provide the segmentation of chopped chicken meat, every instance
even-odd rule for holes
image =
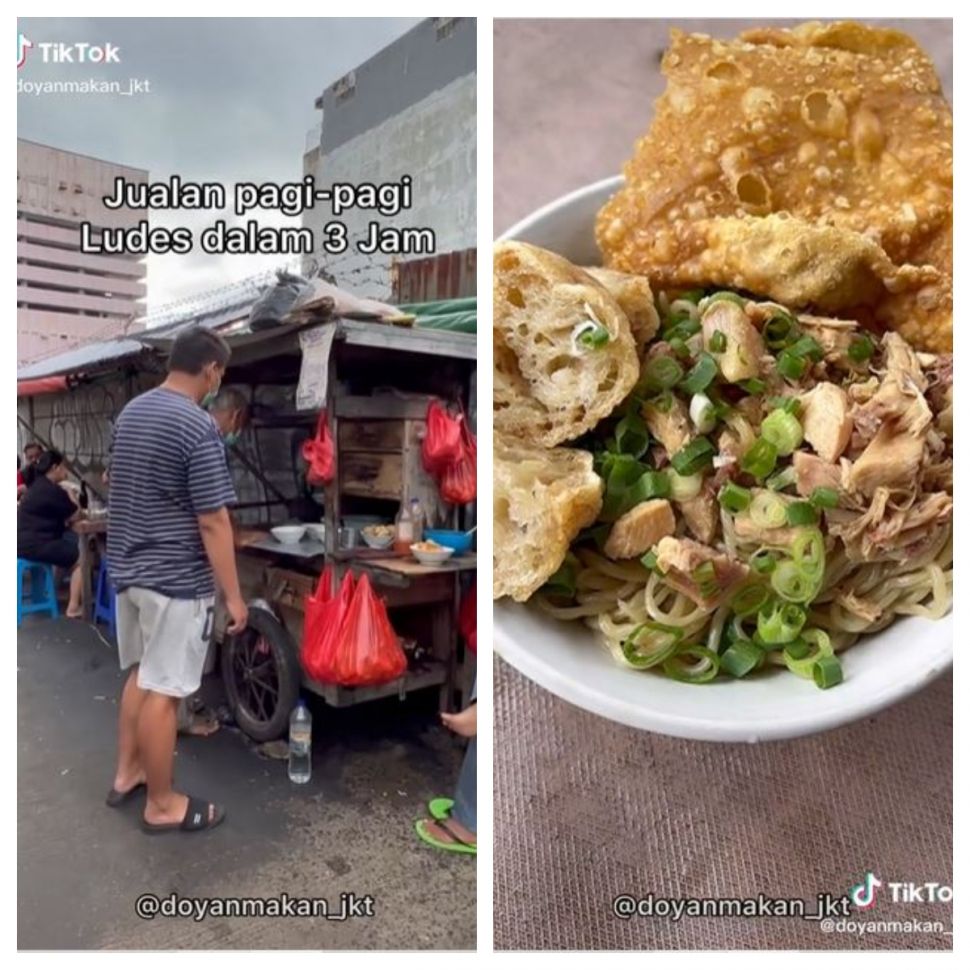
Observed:
[[[632,558],[643,554],[664,537],[673,534],[676,525],[672,508],[666,499],[654,499],[640,503],[620,517],[613,525],[604,547],[604,553],[609,559],[619,560]]]
[[[702,316],[702,329],[705,347],[710,350],[712,337],[716,331],[724,335],[725,346],[722,351],[711,351],[725,380],[732,383],[759,376],[762,358],[766,352],[762,336],[750,321],[742,308],[733,302],[726,300],[719,300],[709,306]]]
[[[687,405],[678,397],[673,397],[667,410],[662,410],[653,403],[644,404],[642,415],[653,438],[661,443],[671,457],[681,450],[692,438],[692,429]]]
[[[795,452],[792,457],[795,479],[796,490],[800,496],[810,496],[816,488],[826,488],[840,490],[842,486],[842,470],[840,465],[825,461],[821,458],[808,452]]]
[[[806,395],[802,397],[801,421],[805,439],[824,462],[835,462],[842,455],[849,443],[852,433],[853,425],[846,393],[841,387],[829,382],[821,382]]]
[[[716,497],[712,480],[708,479],[698,494],[694,498],[678,503],[679,509],[690,532],[701,542],[710,543],[714,540],[720,520],[719,507]]]
[[[729,599],[738,586],[746,580],[751,571],[745,564],[704,544],[685,538],[664,537],[656,547],[657,566],[668,586],[681,592],[702,608],[712,609]],[[709,586],[696,578],[697,570],[708,563],[712,563],[714,578]]]

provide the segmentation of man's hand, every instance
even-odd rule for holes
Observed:
[[[231,635],[240,633],[246,628],[248,620],[248,608],[244,600],[240,597],[236,598],[227,598],[226,603],[226,607],[230,617],[230,622],[227,627],[227,632]]]

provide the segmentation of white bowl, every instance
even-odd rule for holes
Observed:
[[[374,549],[387,549],[394,543],[394,536],[393,532],[382,538],[367,531],[368,527],[365,527],[360,530],[360,534],[367,546]]]
[[[283,544],[298,544],[305,534],[307,526],[303,525],[291,525],[287,526],[280,526],[271,528],[271,533],[276,540]]]
[[[417,549],[415,545],[411,545],[410,550],[415,559],[426,565],[439,565],[443,563],[453,555],[455,550],[448,547],[442,547],[439,551],[431,552],[424,551]]]
[[[322,544],[326,541],[326,523],[307,523],[305,526],[306,532],[314,539]]]
[[[656,674],[621,668],[599,642],[595,633],[581,624],[555,621],[533,607],[502,600],[494,605],[494,646],[503,658],[540,685],[577,706],[626,725],[678,737],[725,742],[751,742],[798,737],[826,730],[872,715],[928,684],[953,662],[953,614],[938,622],[909,617],[841,652],[845,682],[825,691],[783,670],[741,680],[721,680],[705,685],[683,684]],[[619,177],[595,183],[547,205],[509,230],[502,239],[520,239],[564,255],[580,265],[597,264],[600,259],[592,228],[598,208],[622,185]]]

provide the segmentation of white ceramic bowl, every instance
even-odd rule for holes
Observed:
[[[394,538],[393,532],[383,537],[379,536],[367,531],[367,526],[359,532],[367,546],[374,549],[387,549],[393,544]]]
[[[298,544],[305,535],[306,529],[306,525],[291,525],[287,526],[280,526],[271,528],[271,533],[276,540],[283,544]]]
[[[305,525],[306,532],[314,539],[322,544],[326,541],[326,523],[309,523]]]
[[[410,548],[412,555],[421,563],[427,565],[439,565],[443,563],[453,555],[455,550],[448,547],[443,547],[438,551],[432,552],[422,551],[413,544]]]
[[[503,600],[494,604],[494,645],[503,658],[540,685],[581,708],[631,726],[673,736],[712,741],[750,742],[797,737],[827,730],[872,715],[928,684],[951,664],[953,648],[952,614],[939,622],[906,617],[882,632],[867,638],[842,653],[845,682],[826,691],[783,670],[744,680],[721,680],[705,685],[685,685],[659,675],[620,668],[585,625],[554,621],[535,608]],[[597,211],[622,182],[619,177],[589,185],[541,209],[512,228],[501,238],[524,240],[560,253],[581,265],[600,262],[592,228]]]

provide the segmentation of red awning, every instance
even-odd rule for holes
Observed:
[[[67,389],[68,381],[66,376],[54,376],[43,378],[18,381],[17,392],[17,397],[28,397],[59,392]]]

